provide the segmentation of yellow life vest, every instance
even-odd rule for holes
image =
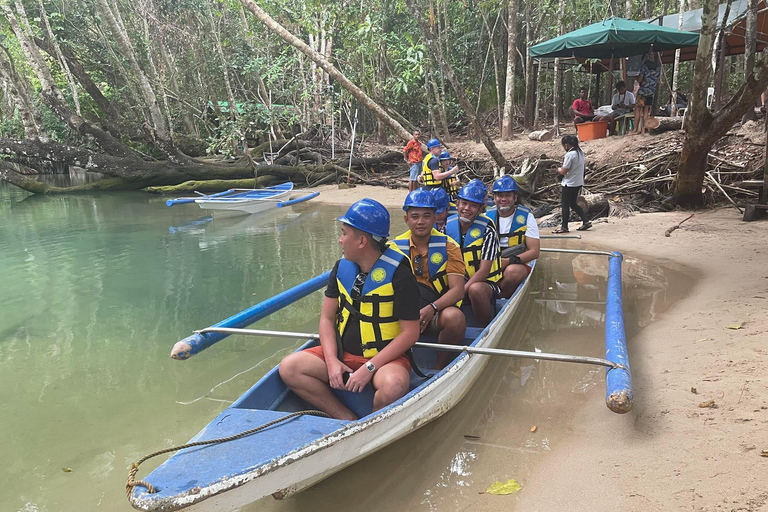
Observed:
[[[441,296],[449,290],[447,270],[448,259],[447,244],[453,244],[459,246],[453,239],[433,228],[428,243],[428,268],[430,281],[436,292]],[[396,245],[400,251],[410,256],[410,243],[411,231],[409,230],[391,241]],[[460,307],[461,301],[456,304]]]
[[[480,266],[482,259],[482,247],[485,233],[487,229],[496,229],[491,219],[481,213],[477,217],[470,226],[465,235],[461,235],[461,233],[458,215],[454,215],[448,218],[446,224],[446,234],[460,245],[464,259],[467,277],[470,278],[476,273]],[[491,282],[498,282],[502,277],[502,272],[498,253],[492,263],[489,275],[486,281]]]
[[[443,180],[438,180],[434,178],[433,171],[428,166],[429,161],[433,158],[437,160],[437,158],[433,155],[428,153],[423,160],[422,165],[422,175],[423,179],[422,183],[425,187],[432,188],[442,186]]]
[[[407,256],[396,247],[389,247],[380,257],[371,269],[361,291],[359,300],[353,300],[351,294],[355,280],[360,271],[358,265],[346,259],[340,260],[336,277],[339,290],[339,306],[337,312],[337,328],[339,348],[341,352],[341,339],[351,315],[358,319],[363,356],[369,359],[373,357],[401,332],[399,320],[394,317],[394,291],[392,280],[396,269]]]
[[[512,223],[509,232],[505,233],[499,232],[500,243],[504,238],[508,238],[508,248],[525,243],[527,228],[527,223],[528,215],[532,214],[529,208],[518,204],[512,218]],[[486,215],[491,219],[500,231],[501,228],[498,220],[499,216],[497,208],[493,207],[487,211]]]
[[[460,189],[460,182],[456,176],[457,175],[453,175],[441,181],[444,189],[448,194],[451,201],[455,201],[457,197],[458,193]]]

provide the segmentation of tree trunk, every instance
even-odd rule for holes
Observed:
[[[264,24],[283,39],[306,55],[330,75],[336,81],[367,108],[392,129],[395,134],[405,141],[412,137],[403,126],[390,116],[386,112],[358,87],[350,81],[340,72],[323,56],[314,51],[305,43],[289,32],[285,28],[272,18],[252,0],[241,0],[244,6],[256,16]]]
[[[602,194],[591,194],[580,195],[577,199],[577,203],[585,213],[590,212],[599,212],[608,209],[609,205],[607,198]]]
[[[112,9],[106,0],[96,0],[96,8],[99,14],[109,27],[123,55],[128,61],[130,65],[131,78],[137,83],[145,105],[149,112],[151,124],[145,126],[145,132],[150,140],[173,162],[179,164],[191,163],[190,158],[178,151],[173,144],[167,120],[161,111],[154,91],[148,78],[139,65],[133,46],[119,17],[119,12]]]
[[[91,135],[102,148],[113,155],[126,157],[135,155],[135,153],[105,131],[73,112],[66,102],[37,46],[33,44],[29,24],[22,6],[17,2],[19,18],[7,2],[0,2],[0,6],[6,15],[12,30],[15,34],[30,65],[41,84],[41,98],[59,119],[79,133]]]
[[[237,107],[236,100],[229,76],[229,67],[222,48],[219,34],[219,30],[214,19],[210,0],[205,0],[205,6],[208,20],[217,54],[219,58],[222,73],[222,77],[226,90],[229,106],[229,114],[231,119],[237,119],[239,113]]]
[[[683,116],[677,116],[675,117],[659,117],[655,118],[659,121],[659,127],[649,130],[653,133],[660,133],[673,130],[679,130],[682,128],[682,124]]]
[[[508,16],[507,59],[504,108],[501,135],[501,140],[508,140],[514,137],[514,121],[513,116],[515,104],[515,73],[517,54],[517,14],[518,0],[509,0],[508,5]]]
[[[70,70],[80,84],[101,110],[104,117],[104,121],[110,133],[119,139],[120,133],[117,124],[120,118],[119,114],[112,104],[103,94],[100,89],[90,77],[79,60],[66,45],[58,44],[59,48],[68,65]],[[56,51],[53,45],[49,41],[39,38],[35,38],[34,41],[37,46],[54,58],[56,58]]]
[[[435,100],[435,107],[438,113],[439,127],[437,127],[441,139],[445,142],[449,139],[449,133],[445,103],[445,99],[443,95],[441,95],[440,89],[435,78],[435,74],[430,68],[429,73],[430,80]]]
[[[554,77],[553,100],[553,133],[556,137],[560,135],[559,126],[560,96],[560,74],[559,70],[560,62],[560,58],[554,58],[554,68],[553,73]]]
[[[749,4],[747,12],[746,21],[745,54],[744,76],[749,76],[754,71],[756,45],[757,27],[757,13],[759,0],[749,0]],[[747,110],[742,118],[743,122],[756,119],[754,106]]]
[[[687,114],[688,118],[679,167],[674,183],[674,199],[678,204],[689,205],[700,205],[703,201],[701,190],[706,170],[706,157],[715,142],[725,135],[746,109],[751,107],[768,84],[768,71],[765,54],[761,53],[753,74],[747,76],[739,88],[729,101],[715,115],[711,114],[706,106],[707,91],[712,73],[711,55],[714,39],[718,7],[717,0],[706,0],[703,7],[702,24],[696,60],[691,103]]]
[[[42,119],[37,108],[31,99],[25,79],[20,76],[16,71],[10,55],[4,46],[0,50],[0,76],[7,85],[8,91],[13,98],[25,131],[26,138],[35,138],[39,136],[45,136],[45,132]]]
[[[71,72],[67,63],[56,40],[55,36],[49,22],[42,0],[38,1],[40,15],[51,43],[54,48],[57,60],[59,61],[62,71],[65,77],[71,93],[76,114],[80,116],[82,115],[77,88]]]
[[[534,110],[533,123],[533,127],[538,127],[540,124],[540,102],[541,96],[540,94],[536,94]],[[541,65],[539,65],[537,70],[536,77],[537,75],[536,83],[541,83],[542,77],[543,69]]]
[[[507,162],[486,131],[481,121],[472,107],[467,98],[465,92],[455,75],[452,68],[443,54],[442,49],[435,41],[431,29],[422,17],[416,15],[416,20],[427,45],[430,50],[437,59],[443,73],[451,85],[462,108],[484,144],[496,164],[500,167],[507,167]],[[419,12],[415,4],[415,0],[406,0],[411,12]]]
[[[553,136],[552,132],[548,130],[540,130],[534,131],[529,133],[528,136],[529,140],[544,141],[548,141],[552,140]]]

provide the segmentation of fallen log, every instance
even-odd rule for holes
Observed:
[[[149,187],[143,190],[149,193],[158,194],[171,194],[197,192],[208,193],[212,193],[224,191],[234,188],[250,189],[251,188],[262,188],[274,185],[278,181],[275,177],[267,175],[268,176],[261,176],[255,179],[223,180],[208,180],[204,181],[192,180],[176,185]]]
[[[552,140],[553,136],[552,132],[545,130],[539,130],[528,133],[528,137],[530,140],[543,141],[548,141]]]
[[[676,130],[680,130],[682,127],[683,116],[677,116],[675,117],[655,117],[659,121],[659,125],[655,128],[648,131],[655,134],[662,133],[667,131]]]
[[[599,212],[608,209],[609,205],[607,198],[602,194],[587,193],[578,197],[577,199],[577,203],[585,213],[594,212]]]

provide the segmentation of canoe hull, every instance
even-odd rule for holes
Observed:
[[[449,411],[465,396],[479,377],[490,359],[486,356],[465,354],[458,357],[436,376],[391,405],[358,421],[349,423],[312,443],[301,446],[285,455],[243,473],[222,478],[212,484],[160,499],[153,499],[151,494],[135,491],[130,498],[132,505],[139,510],[164,511],[186,510],[203,511],[224,511],[236,509],[270,495],[278,499],[283,499],[320,481],[394,442]],[[472,346],[490,348],[498,346],[520,305],[530,282],[529,277],[501,310],[491,324],[479,334]]]
[[[227,217],[232,216],[254,214],[277,208],[277,202],[290,199],[291,191],[284,191],[276,194],[270,197],[238,200],[216,199],[199,199],[194,202],[202,209],[207,210],[217,217]]]

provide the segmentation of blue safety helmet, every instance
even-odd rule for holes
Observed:
[[[448,151],[444,151],[439,155],[438,160],[441,161],[449,160],[452,158],[451,157]]]
[[[486,203],[487,188],[480,179],[474,179],[462,187],[458,194],[458,198],[462,199],[482,205]]]
[[[387,238],[389,235],[390,221],[390,215],[387,209],[380,203],[367,197],[352,204],[344,216],[336,220],[379,238]]]
[[[494,193],[503,192],[518,192],[518,186],[516,182],[512,177],[508,175],[504,175],[499,178],[494,182],[492,190]]]
[[[450,198],[447,192],[442,187],[438,188],[431,189],[431,193],[433,194],[434,198],[434,202],[436,209],[436,214],[441,214],[446,211],[450,204]]]
[[[427,208],[436,209],[435,200],[433,194],[427,188],[417,188],[409,193],[406,198],[404,203],[403,210],[407,212],[409,208],[413,207],[420,208]]]
[[[427,143],[427,149],[430,150],[436,147],[442,147],[442,145],[438,139],[434,138],[431,138]]]

